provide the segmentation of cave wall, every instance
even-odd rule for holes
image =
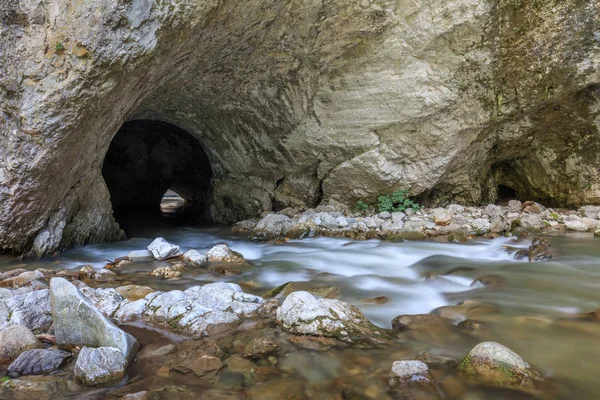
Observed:
[[[102,176],[102,163],[113,137],[126,120],[147,119],[165,121],[187,131],[202,144],[214,172],[209,213],[214,221],[226,222],[252,216],[272,207],[309,206],[332,200],[348,204],[374,200],[378,194],[403,187],[430,205],[448,202],[478,203],[494,201],[500,184],[514,187],[521,196],[547,199],[568,206],[600,202],[599,152],[600,6],[595,0],[395,0],[326,1],[136,0],[63,2],[56,0],[10,0],[0,5],[0,208],[0,251],[41,255],[67,246],[121,238],[122,233],[112,216],[110,196]]]

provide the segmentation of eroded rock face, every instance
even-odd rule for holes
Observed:
[[[142,1],[82,1],[74,7],[58,0],[26,0],[5,4],[0,20],[0,115],[0,251],[41,256],[72,245],[119,239],[123,234],[113,218],[110,197],[101,173],[104,159],[113,138],[126,121],[157,120],[168,122],[186,131],[205,150],[213,176],[208,201],[209,216],[215,221],[230,221],[257,216],[274,206],[311,207],[329,199],[352,205],[359,199],[371,203],[382,193],[404,187],[428,204],[494,202],[500,185],[513,188],[519,197],[565,205],[600,202],[599,150],[600,52],[596,30],[600,5],[596,1],[565,0],[548,7],[537,7],[534,2],[455,0],[428,2],[381,0],[368,2],[240,1],[180,0],[177,7]]]

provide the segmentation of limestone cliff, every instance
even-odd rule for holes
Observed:
[[[600,5],[597,0],[154,0],[6,0],[0,6],[0,251],[42,254],[67,246],[119,238],[121,234],[112,214],[110,195],[102,175],[103,162],[112,140],[126,121],[161,120],[193,134],[208,157],[212,174],[208,205],[211,218],[230,222],[276,206],[311,206],[330,199],[346,203],[374,200],[379,193],[404,187],[426,204],[493,202],[501,185],[513,188],[519,196],[563,206],[600,202]]]

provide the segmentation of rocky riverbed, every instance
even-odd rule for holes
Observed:
[[[573,393],[573,379],[556,372],[549,361],[527,344],[537,335],[552,339],[559,331],[568,344],[575,340],[585,343],[597,331],[597,305],[590,301],[579,303],[580,312],[512,312],[497,297],[506,292],[514,298],[520,283],[513,279],[518,270],[521,282],[536,265],[549,272],[563,263],[574,264],[559,237],[487,240],[484,248],[476,240],[466,244],[437,244],[433,242],[386,242],[331,239],[307,239],[276,245],[246,242],[226,236],[226,243],[184,230],[179,242],[157,238],[140,247],[139,240],[121,243],[111,251],[89,250],[95,261],[88,265],[75,265],[69,258],[84,259],[79,251],[42,262],[47,268],[32,269],[29,264],[7,263],[0,277],[0,357],[6,376],[0,385],[0,398],[62,398],[66,397],[146,399],[197,398],[301,399],[478,398],[566,398]],[[405,264],[418,274],[384,278],[389,283],[405,289],[411,280],[418,282],[414,300],[395,298],[396,294],[386,290],[382,280],[372,292],[354,292],[363,285],[383,278],[358,273],[359,280],[352,290],[336,265],[336,260],[350,275],[357,267],[360,252],[374,263],[378,254],[390,265],[399,261],[389,251],[404,251],[404,257],[412,257],[403,247],[431,245],[430,255]],[[283,282],[264,279],[261,274],[276,272],[261,260],[271,251],[288,253],[302,264],[313,266],[312,279]],[[330,249],[339,242],[336,258],[327,259],[310,247],[297,247],[325,241]],[[482,268],[463,261],[460,267],[450,255],[464,252],[474,259],[489,257]],[[431,288],[438,288],[447,301],[411,309],[407,304],[431,302]],[[501,260],[510,270],[497,269],[493,260]],[[540,296],[539,283],[532,283],[532,295]],[[414,215],[428,219],[429,209]],[[556,301],[567,307],[564,298],[556,294]],[[377,316],[386,309],[387,320]],[[597,275],[590,275],[587,283],[593,283]],[[381,274],[377,266],[368,269]],[[100,254],[112,259],[103,262]],[[584,289],[576,297],[585,298]]]
[[[485,207],[469,207],[453,204],[446,207],[415,210],[409,208],[404,212],[381,212],[377,213],[353,212],[343,205],[327,205],[302,211],[297,209],[287,208],[277,213],[266,212],[260,220],[254,219],[242,221],[234,227],[240,231],[249,232],[252,239],[267,240],[276,240],[319,236],[336,236],[361,239],[421,240],[429,238],[441,237],[451,241],[464,241],[477,237],[495,237],[501,235],[516,235],[566,231],[579,232],[594,232],[600,237],[600,206],[586,206],[576,210],[556,210],[531,201],[523,202],[511,199],[505,207],[491,204]]]

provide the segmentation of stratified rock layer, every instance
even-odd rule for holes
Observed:
[[[504,192],[513,190],[520,197],[570,206],[600,202],[600,48],[597,30],[600,5],[595,0],[520,2],[505,0],[384,0],[348,2],[180,0],[176,5],[138,0],[86,0],[79,2],[24,0],[5,3],[0,14],[0,250],[40,256],[71,245],[118,239],[123,235],[112,216],[110,197],[101,172],[111,141],[125,122],[160,120],[183,129],[201,144],[210,165],[211,187],[194,193],[192,181],[166,182],[160,172],[160,187],[176,182],[184,196],[208,203],[209,215],[215,221],[230,221],[256,216],[275,207],[310,207],[331,200],[354,205],[358,199],[372,204],[378,195],[405,187],[427,204],[493,202]],[[152,154],[127,140],[121,163]],[[170,169],[170,179],[177,178],[177,169]]]

